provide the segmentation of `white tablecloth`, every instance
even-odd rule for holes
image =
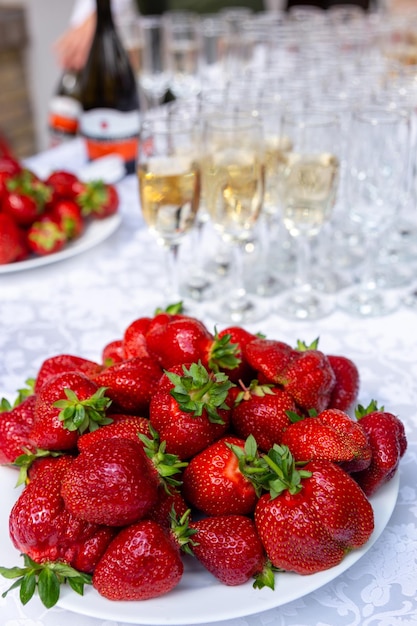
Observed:
[[[367,553],[347,571],[323,587],[295,601],[262,613],[221,622],[219,626],[392,626],[402,624],[417,624],[417,492],[417,311],[401,309],[391,316],[372,319],[357,319],[338,312],[325,319],[314,322],[291,322],[272,315],[262,322],[247,328],[294,344],[298,338],[310,342],[319,335],[321,348],[324,352],[345,354],[357,362],[361,373],[361,403],[374,399],[399,416],[406,425],[409,447],[401,463],[398,501],[391,519],[380,537]],[[129,176],[119,184],[122,222],[118,230],[102,243],[70,259],[26,271],[0,275],[0,394],[10,396],[36,371],[46,357],[63,352],[99,360],[105,343],[120,338],[127,324],[143,314],[151,314],[160,303],[163,280],[161,273],[161,252],[143,225],[138,207],[136,179]],[[23,608],[15,591],[0,600],[0,626],[72,626],[77,619],[84,626],[123,626],[121,622],[76,615],[57,607],[47,611],[36,598]],[[84,157],[82,146],[75,141],[72,145],[39,155],[28,162],[41,174],[52,168],[63,167],[77,171]],[[0,591],[7,589],[11,583],[0,577]],[[202,308],[195,312],[209,323]],[[304,584],[301,576],[295,584]],[[0,541],[9,542],[5,535]]]

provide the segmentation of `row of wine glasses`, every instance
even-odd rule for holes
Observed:
[[[193,283],[192,295],[181,282],[180,290],[201,303],[215,319],[238,322],[253,321],[271,311],[295,319],[315,319],[327,314],[337,306],[355,315],[372,316],[388,312],[399,302],[381,286],[395,280],[395,264],[387,261],[391,249],[414,264],[412,225],[416,221],[409,211],[415,208],[415,100],[394,97],[394,82],[404,70],[386,58],[366,38],[366,29],[357,27],[356,38],[341,43],[318,21],[319,34],[297,25],[304,38],[289,40],[272,50],[273,66],[267,56],[258,55],[258,63],[213,87],[210,83],[195,94],[154,110],[172,130],[178,125],[189,127],[192,140],[187,149],[188,167],[192,167],[200,193],[192,211],[187,208],[181,221],[182,203],[170,200],[174,237],[159,236],[166,244],[175,241],[175,258],[185,249],[193,254],[182,262],[182,281]],[[202,250],[208,241],[209,264],[214,263],[219,273],[204,276]],[[153,144],[145,138],[140,158],[146,161],[151,155],[144,150]],[[143,213],[154,233],[162,229]],[[144,116],[142,134],[147,129],[149,115]],[[184,149],[174,157],[184,163]],[[171,150],[175,142],[171,139],[165,145]],[[142,202],[144,184],[139,176]],[[260,49],[270,46],[267,37]],[[178,284],[171,275],[170,285]],[[364,50],[369,57],[364,64]],[[159,199],[164,194],[158,186]]]

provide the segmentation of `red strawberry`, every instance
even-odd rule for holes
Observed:
[[[173,371],[169,371],[162,377],[159,389],[155,391],[150,404],[150,421],[152,426],[159,434],[161,441],[165,441],[167,452],[177,455],[182,459],[188,459],[201,451],[217,439],[224,435],[228,428],[230,419],[230,412],[229,407],[226,403],[227,397],[232,384],[224,374],[220,373],[215,374],[207,370],[201,365],[193,363],[189,368],[182,366],[183,372],[182,376]]]
[[[366,543],[374,529],[374,519],[372,506],[355,480],[337,465],[327,461],[311,461],[300,470],[296,469],[294,461],[288,449],[284,446],[275,446],[268,454],[269,466],[278,468],[276,479],[269,480],[271,488],[270,492],[261,496],[255,508],[255,523],[268,557],[275,567],[288,571],[292,571],[302,574],[310,574],[325,570],[340,563],[348,550],[360,547]]]
[[[12,217],[16,224],[23,227],[31,226],[44,212],[46,202],[50,196],[50,189],[40,181],[38,177],[29,170],[25,168],[14,176],[6,181],[6,191],[3,198],[2,207],[3,212]]]
[[[152,354],[156,355],[161,365],[165,369],[169,369],[178,364],[183,364],[197,362],[202,359],[202,355],[205,355],[213,340],[213,336],[208,330],[202,322],[194,318],[178,314],[172,315],[165,313],[161,313],[155,317],[146,334],[146,343]]]
[[[78,455],[63,477],[61,492],[67,510],[78,518],[88,522],[112,526],[125,526],[133,523],[144,517],[156,503],[158,498],[158,486],[142,446],[131,439],[119,438],[112,438],[99,441],[89,446]]]
[[[115,340],[108,342],[104,347],[102,351],[102,361],[105,367],[121,362],[126,359],[122,340]]]
[[[46,216],[41,219],[33,222],[28,231],[27,236],[27,240],[29,248],[35,255],[43,256],[55,253],[61,251],[64,247],[67,241],[67,236],[54,220]]]
[[[100,180],[96,180],[84,183],[83,188],[77,196],[77,201],[82,208],[82,214],[84,218],[91,217],[95,219],[103,219],[117,213],[120,202],[118,192],[116,188],[113,184],[108,184]]]
[[[318,340],[316,340],[309,346],[302,342],[298,342],[298,346],[297,350],[293,352],[293,357],[281,373],[278,378],[277,382],[283,385],[286,390],[291,394],[298,405],[305,410],[315,409],[318,413],[328,407],[330,399],[335,383],[336,378],[327,356],[322,352],[317,349]]]
[[[38,563],[49,561],[63,561],[76,568],[82,564],[83,571],[91,573],[105,548],[114,534],[114,530],[82,521],[75,517],[65,508],[60,492],[63,477],[73,462],[72,457],[62,456],[48,469],[44,468],[37,478],[30,481],[17,500],[11,511],[9,521],[10,536],[15,547]]]
[[[0,413],[0,464],[12,463],[22,454],[24,448],[30,448],[29,434],[34,422],[34,411],[36,399],[36,395],[30,395],[18,405]]]
[[[45,184],[53,190],[53,199],[68,199],[75,200],[77,196],[83,189],[83,185],[75,174],[64,170],[55,170],[44,180]]]
[[[37,447],[47,450],[70,450],[76,447],[79,435],[88,430],[93,430],[101,424],[111,423],[110,419],[106,417],[106,411],[110,403],[110,399],[104,396],[105,389],[100,387],[82,373],[73,371],[58,374],[47,381],[37,393],[34,414],[34,423],[29,435],[30,441]]]
[[[281,374],[290,362],[294,356],[294,349],[289,345],[280,341],[262,338],[258,338],[250,342],[244,346],[244,355],[248,362],[255,371],[261,374],[260,380],[277,384],[280,380]]]
[[[295,460],[300,462],[312,460],[327,460],[341,465],[345,471],[354,472],[366,469],[371,462],[372,451],[365,433],[361,426],[346,413],[337,409],[327,409],[314,416],[299,419],[294,415],[295,421],[286,429],[281,438],[281,443],[289,447]]]
[[[327,355],[328,359],[336,377],[336,381],[330,396],[329,408],[336,408],[341,410],[347,412],[353,408],[357,401],[360,384],[360,380],[359,371],[355,363],[350,359],[341,355]]]
[[[189,316],[178,314],[160,313],[150,323],[146,335],[146,344],[149,351],[156,356],[164,369],[169,369],[175,365],[201,362],[205,366],[215,371],[222,370],[229,371],[237,367],[241,361],[236,357],[238,346],[231,343],[231,335],[225,333],[220,337],[217,333],[213,335],[200,320]]]
[[[41,365],[36,376],[35,385],[35,392],[39,391],[49,379],[58,374],[71,371],[84,373],[87,377],[91,377],[101,371],[102,366],[95,362],[78,356],[67,354],[58,354],[45,359]]]
[[[212,444],[191,459],[183,474],[182,492],[185,498],[192,506],[208,515],[239,514],[245,515],[253,512],[258,498],[257,490],[250,478],[250,469],[255,466],[257,461],[256,444],[253,440],[245,441],[232,435],[227,435]],[[238,456],[235,452],[237,447],[241,452]]]
[[[25,259],[29,254],[24,233],[10,216],[0,212],[0,265],[6,264]]]
[[[80,451],[84,451],[97,442],[102,440],[116,437],[119,438],[127,438],[139,442],[138,433],[150,436],[149,421],[147,418],[135,416],[129,416],[120,421],[115,421],[91,432],[86,433],[80,436],[77,443],[78,448]]]
[[[125,330],[122,342],[122,348],[125,358],[140,357],[151,357],[146,340],[146,333],[149,327],[151,321],[151,317],[142,317],[133,321]]]
[[[259,385],[255,379],[249,387],[238,393],[232,411],[232,424],[235,431],[239,436],[246,439],[249,435],[253,435],[259,448],[266,452],[276,443],[280,443],[283,431],[291,424],[288,412],[295,413],[297,408],[291,395],[281,388],[275,385]]]
[[[72,200],[68,199],[59,199],[54,202],[47,215],[54,220],[65,234],[68,241],[75,239],[81,236],[85,229],[85,222],[82,216],[80,206]]]
[[[407,448],[407,442],[404,425],[396,415],[385,411],[383,406],[379,410],[376,401],[372,401],[367,408],[359,405],[355,413],[361,427],[367,435],[372,452],[372,458],[369,467],[363,471],[353,475],[355,479],[368,497],[375,493],[379,488],[393,477],[397,470],[400,460]]]
[[[223,515],[215,517],[207,517],[190,523],[190,529],[197,532],[192,536],[191,551],[207,570],[224,584],[233,586],[243,584],[251,578],[255,578],[254,586],[260,588],[266,585],[274,589],[274,578],[271,570],[267,564],[267,560],[263,546],[259,538],[254,522],[248,517],[241,515]]]
[[[171,591],[181,580],[183,572],[183,565],[178,548],[174,547],[163,528],[152,520],[143,520],[121,530],[111,543],[98,564],[93,575],[93,585],[99,594],[111,600],[121,601],[142,600],[158,597]]]
[[[150,401],[163,372],[159,365],[152,359],[148,357],[135,357],[130,359],[111,365],[92,378],[101,387],[107,387],[106,395],[113,401],[113,409],[117,411],[147,416]]]

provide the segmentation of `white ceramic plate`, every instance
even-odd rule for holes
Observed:
[[[288,573],[276,574],[275,590],[266,589],[254,590],[251,581],[241,586],[231,587],[223,585],[201,567],[196,560],[191,557],[185,558],[185,572],[180,583],[175,589],[165,596],[141,602],[112,602],[102,597],[90,586],[85,587],[85,596],[79,596],[69,588],[63,586],[58,606],[79,614],[102,619],[141,625],[157,625],[161,626],[198,624],[213,622],[246,616],[280,606],[304,596],[333,580],[357,561],[367,552],[383,531],[389,520],[396,503],[399,485],[399,476],[398,471],[395,477],[378,492],[372,499],[375,516],[375,529],[369,541],[363,548],[349,553],[339,565],[331,569],[314,575],[304,576]],[[21,559],[8,538],[8,514],[18,494],[14,488],[17,472],[10,468],[0,467],[0,479],[2,486],[2,506],[0,510],[0,535],[2,547],[1,564],[5,566],[21,565]]]
[[[109,217],[101,220],[95,220],[89,223],[81,237],[74,241],[67,244],[63,250],[49,255],[34,257],[24,261],[0,265],[0,274],[7,274],[15,272],[24,271],[51,264],[75,256],[92,248],[111,236],[119,226],[121,222],[121,215],[117,213]]]

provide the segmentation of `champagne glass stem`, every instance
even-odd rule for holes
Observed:
[[[310,287],[309,280],[309,269],[311,261],[311,249],[309,237],[301,234],[296,237],[297,253],[297,257],[295,279],[295,286],[297,290],[306,290]]]
[[[371,293],[375,291],[377,287],[377,283],[375,273],[375,261],[378,250],[377,249],[377,239],[374,237],[368,237],[361,271],[362,275],[361,282],[364,291]]]
[[[167,297],[172,301],[168,304],[180,301],[179,288],[178,263],[179,247],[179,243],[170,243],[165,246],[165,257]]]
[[[230,272],[230,277],[232,289],[231,294],[230,305],[231,309],[237,312],[243,312],[247,306],[247,294],[244,281],[244,271],[242,243],[238,241],[233,243],[231,247],[232,253]]]

